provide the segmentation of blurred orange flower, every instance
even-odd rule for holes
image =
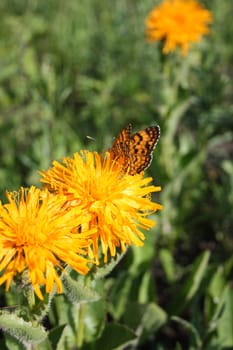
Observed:
[[[166,54],[174,50],[179,46],[182,51],[182,56],[186,55],[190,46],[190,43],[196,43],[200,41],[201,37],[209,32],[208,24],[212,23],[212,14],[195,0],[164,0],[161,4],[155,7],[149,14],[146,20],[146,34],[149,41],[158,41],[163,40],[164,42],[163,53]]]

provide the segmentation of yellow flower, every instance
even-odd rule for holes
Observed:
[[[89,219],[80,207],[77,207],[75,211],[64,207],[64,196],[58,195],[52,195],[47,191],[42,191],[34,187],[27,189],[22,188],[17,192],[7,193],[8,203],[4,205],[0,202],[0,272],[1,270],[0,284],[6,283],[6,290],[8,290],[12,279],[17,275],[27,271],[29,282],[33,285],[35,292],[40,299],[44,299],[40,287],[44,285],[47,293],[51,292],[55,284],[57,285],[58,293],[62,293],[62,284],[59,276],[59,272],[64,264],[68,264],[74,269],[82,274],[86,274],[89,270],[87,264],[88,260],[81,256],[87,252],[87,241],[83,236],[85,234],[70,233],[78,223],[83,224],[88,223]]]
[[[42,177],[41,181],[45,183],[50,190],[63,193],[66,197],[70,205],[81,204],[91,216],[90,228],[95,228],[98,230],[92,236],[89,253],[91,257],[95,257],[97,263],[99,263],[99,248],[101,248],[104,258],[104,262],[107,262],[109,251],[111,256],[115,256],[118,246],[123,251],[132,243],[139,246],[143,244],[144,236],[140,229],[150,229],[155,223],[146,217],[153,212],[162,209],[162,205],[151,202],[149,197],[150,193],[160,191],[161,187],[148,186],[152,179],[150,178],[143,178],[143,173],[133,176],[127,174],[123,174],[121,166],[117,163],[111,160],[108,152],[103,158],[96,152],[81,151],[81,155],[75,152],[73,159],[64,157],[63,164],[53,161],[53,167],[46,171],[41,171]]]
[[[201,36],[209,32],[208,24],[212,23],[212,17],[211,13],[195,0],[164,0],[161,4],[155,7],[149,14],[146,20],[146,33],[149,41],[157,41],[164,40],[163,54],[166,54],[175,50],[177,46],[180,46],[182,51],[182,55],[185,56],[189,48],[190,43],[200,42]]]

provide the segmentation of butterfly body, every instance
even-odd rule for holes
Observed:
[[[121,165],[124,172],[128,172],[131,176],[139,173],[147,169],[152,161],[153,151],[158,141],[160,134],[160,130],[159,126],[152,126],[137,132],[131,135],[131,124],[129,124],[121,131],[114,141],[112,146],[109,150],[110,156]]]

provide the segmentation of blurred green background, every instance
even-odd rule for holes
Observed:
[[[145,37],[145,19],[149,11],[160,2],[151,0],[84,0],[0,0],[0,169],[1,199],[5,202],[5,190],[17,190],[19,186],[40,185],[38,170],[48,168],[54,159],[58,160],[81,149],[102,151],[110,146],[113,139],[124,126],[131,122],[135,131],[151,125],[159,124],[161,128],[161,137],[154,153],[154,159],[146,174],[153,177],[153,184],[162,186],[162,191],[154,199],[164,205],[164,210],[155,215],[156,227],[150,231],[144,248],[131,249],[119,266],[107,280],[109,300],[105,312],[111,320],[126,324],[131,303],[138,305],[160,305],[154,316],[159,319],[148,328],[139,336],[135,349],[233,349],[233,304],[232,281],[233,220],[232,216],[233,194],[233,84],[232,80],[233,64],[233,0],[207,0],[202,2],[213,14],[214,20],[210,34],[194,45],[185,58],[180,57],[179,51],[164,57],[161,52],[161,44],[149,44]],[[103,334],[101,326],[97,335],[86,338],[86,344],[93,344]],[[50,319],[50,327],[54,326],[58,320]]]

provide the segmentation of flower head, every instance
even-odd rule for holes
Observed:
[[[110,252],[111,256],[115,256],[118,246],[123,252],[129,244],[141,245],[144,238],[141,228],[148,229],[152,227],[155,223],[146,217],[151,213],[163,208],[161,205],[151,202],[149,197],[150,193],[160,191],[160,187],[148,186],[152,178],[143,178],[143,173],[133,176],[123,173],[120,164],[111,160],[108,152],[104,158],[95,152],[82,151],[81,154],[75,153],[73,159],[69,158],[65,158],[62,164],[55,161],[53,163],[53,167],[46,171],[42,171],[42,181],[53,191],[62,193],[67,197],[67,201],[73,206],[81,204],[85,209],[87,214],[91,215],[90,228],[95,228],[96,232],[92,236],[90,249],[89,253],[95,257],[97,264],[99,261],[99,247],[102,251],[104,256],[104,262],[107,262],[108,252]]]
[[[77,226],[77,223],[83,224],[88,223],[89,218],[80,207],[76,207],[75,213],[72,209],[65,208],[64,203],[64,196],[58,195],[51,195],[47,190],[43,191],[34,187],[27,189],[21,188],[19,192],[7,193],[8,203],[4,205],[0,203],[0,271],[2,271],[0,279],[0,284],[6,282],[6,289],[8,290],[12,279],[17,275],[27,271],[29,281],[33,286],[38,298],[43,299],[40,287],[44,285],[47,293],[51,292],[56,283],[59,294],[62,290],[62,284],[59,276],[59,272],[64,264],[68,264],[79,273],[86,274],[89,269],[87,265],[88,260],[82,256],[86,253],[87,241],[83,234],[77,234],[71,231]]]
[[[212,23],[212,17],[211,13],[195,0],[164,0],[161,4],[155,7],[149,14],[146,20],[146,33],[149,41],[157,41],[164,40],[163,54],[166,54],[175,50],[177,46],[180,46],[182,51],[182,55],[185,56],[189,48],[190,43],[200,42],[201,36],[209,32],[208,24]]]

